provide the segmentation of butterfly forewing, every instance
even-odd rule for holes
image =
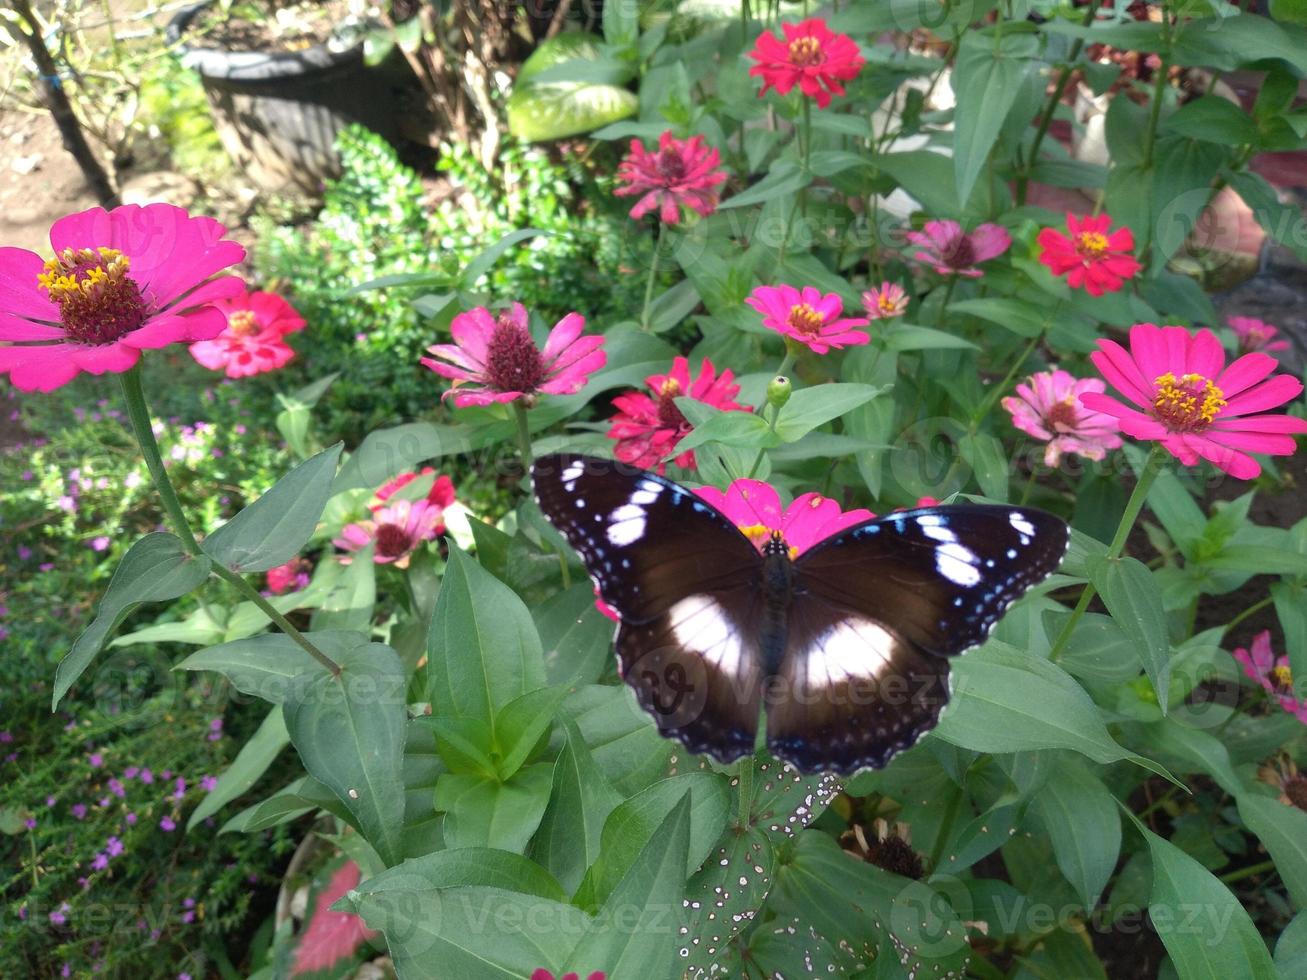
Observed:
[[[533,467],[536,498],[542,510],[583,559],[603,599],[622,619],[615,644],[622,675],[664,735],[678,739],[692,752],[706,752],[724,761],[752,754],[757,727],[763,675],[754,628],[761,557],[729,520],[689,491],[657,475],[593,457],[561,454],[543,457]]]
[[[982,642],[1009,605],[1056,569],[1067,548],[1068,532],[1064,522],[1042,511],[1006,506],[966,504],[906,511],[867,522],[833,536],[801,556],[795,567],[799,593],[815,596],[836,607],[850,609],[892,629],[899,636],[927,652],[943,656],[955,655]]]

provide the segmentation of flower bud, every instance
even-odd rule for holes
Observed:
[[[776,376],[769,384],[767,390],[767,402],[778,410],[788,402],[792,392],[792,385],[790,379],[784,376]]]

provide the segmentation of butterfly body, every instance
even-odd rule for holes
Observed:
[[[902,512],[849,527],[797,554],[779,529],[772,528],[760,550],[729,518],[689,490],[652,473],[594,457],[560,454],[540,458],[533,468],[537,503],[582,557],[599,593],[620,619],[614,640],[620,673],[662,733],[697,751],[727,762],[753,753],[764,708],[770,752],[804,770],[848,772],[882,766],[934,726],[950,695],[948,658],[982,642],[1008,605],[1055,568],[1067,546],[1067,527],[1057,518],[1030,509],[968,504]]]

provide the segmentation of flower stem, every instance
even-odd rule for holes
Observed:
[[[533,461],[529,424],[527,409],[520,398],[512,402],[516,420],[517,438],[519,449],[524,470],[529,471]]]
[[[1221,881],[1228,884],[1276,869],[1276,862],[1272,860],[1267,860],[1260,863],[1242,868],[1236,870],[1220,876]]]
[[[738,821],[740,830],[745,831],[749,830],[753,792],[753,776],[754,756],[750,755],[739,760],[737,772],[738,784]]]
[[[202,551],[188,522],[167,472],[154,434],[140,376],[139,364],[120,375],[131,425],[170,522],[183,547],[192,555],[201,556]],[[341,667],[312,643],[243,578],[217,561],[212,562],[212,572],[232,584],[243,596],[255,604],[270,620],[334,675],[340,675]]]
[[[650,310],[653,292],[659,268],[661,253],[665,235],[666,224],[660,220],[658,234],[655,243],[646,285],[640,323],[641,329],[647,332],[650,328]]]
[[[130,423],[170,523],[186,551],[193,555],[200,555],[201,551],[183,511],[178,497],[165,469],[153,428],[140,377],[140,363],[120,375]]]
[[[1235,627],[1245,620],[1271,605],[1274,600],[1270,597],[1266,597],[1261,600],[1246,608],[1233,617],[1224,627],[1223,633],[1227,634],[1232,631]]]
[[[942,328],[948,305],[950,301],[957,283],[958,276],[954,274],[949,277],[936,321],[936,326]]]
[[[770,431],[775,434],[780,409],[769,403],[765,407],[764,414],[768,421]],[[753,479],[758,470],[766,453],[766,448],[759,448],[752,464],[744,479]]]
[[[1124,510],[1115,535],[1106,552],[1106,560],[1113,560],[1119,557],[1142,509],[1152,485],[1162,468],[1167,451],[1155,444],[1146,461]],[[1050,651],[1049,658],[1054,661],[1065,647],[1077,623],[1083,616],[1096,593],[1096,588],[1092,582],[1087,582],[1073,611],[1057,637]]]

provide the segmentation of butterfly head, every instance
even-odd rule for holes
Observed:
[[[777,529],[770,529],[768,536],[762,550],[763,556],[782,555],[792,557],[793,549],[786,544],[782,532]]]

